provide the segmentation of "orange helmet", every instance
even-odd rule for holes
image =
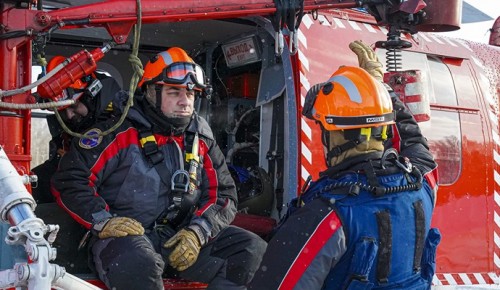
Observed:
[[[172,47],[165,51],[159,53],[149,60],[145,66],[142,78],[138,84],[138,87],[144,88],[145,85],[153,83],[156,84],[163,85],[167,84],[173,86],[185,87],[190,90],[195,89],[200,91],[206,88],[205,76],[202,68],[192,60],[184,50],[178,47]]]
[[[321,123],[323,128],[328,131],[375,127],[387,125],[394,123],[394,116],[391,98],[386,88],[363,69],[357,67],[343,66],[333,73],[329,80],[324,83],[313,86],[308,92],[306,96],[302,114],[310,119],[316,120]]]
[[[88,85],[88,81],[92,78],[85,80],[86,76],[82,79],[78,79],[71,85],[67,89],[63,90],[61,95],[57,96],[57,100],[69,100],[71,99],[77,101],[83,94]],[[58,55],[52,58],[47,65],[47,72],[49,72],[56,68],[59,64],[63,63],[66,58],[62,56]],[[57,107],[58,110],[62,110],[68,107],[67,106]]]

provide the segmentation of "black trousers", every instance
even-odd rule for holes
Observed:
[[[176,233],[166,228],[160,228],[144,236],[129,236],[121,238],[113,238],[101,240],[95,239],[92,246],[92,254],[95,267],[100,279],[111,289],[121,290],[126,289],[163,289],[162,276],[175,277],[209,284],[207,289],[246,289],[246,285],[252,278],[260,264],[263,255],[267,246],[266,242],[258,236],[246,230],[233,226],[229,226],[223,230],[214,238],[202,248],[196,262],[185,271],[179,272],[168,265],[168,257],[172,249],[163,249],[163,243]]]

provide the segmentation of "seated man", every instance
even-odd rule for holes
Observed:
[[[71,144],[71,150],[61,158],[60,166],[53,179],[53,192],[59,204],[77,221],[88,229],[94,235],[89,243],[96,272],[109,289],[164,289],[162,276],[176,277],[209,284],[208,289],[243,289],[252,278],[260,263],[266,244],[260,237],[243,229],[229,225],[235,217],[237,205],[236,189],[222,153],[214,138],[208,123],[194,111],[195,97],[206,92],[207,86],[203,69],[198,65],[180,48],[174,47],[155,55],[145,66],[143,78],[139,84],[144,94],[136,95],[136,105],[129,110],[126,120],[111,134],[97,138],[83,138]],[[113,118],[96,125],[87,132],[101,132],[116,124]]]
[[[70,106],[57,108],[61,116],[68,128],[75,132],[81,133],[92,125],[98,121],[108,118],[114,114],[111,104],[115,95],[120,89],[118,83],[111,77],[106,74],[97,71],[91,75],[83,77],[75,82],[67,89],[63,93],[62,100],[72,99],[76,102]],[[68,150],[72,136],[64,132],[55,115],[48,115],[47,120],[52,139],[49,143],[49,159],[31,170],[38,176],[38,185],[32,188],[33,197],[38,204],[43,203],[54,202],[55,200],[50,192],[50,180],[53,174],[57,169],[60,157]],[[54,56],[47,65],[47,70],[50,71],[66,59],[62,56]],[[87,88],[96,82],[101,82],[97,88],[101,87],[103,88],[91,92]]]

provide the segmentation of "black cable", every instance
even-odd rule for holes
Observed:
[[[17,31],[12,31],[1,34],[0,35],[0,40],[3,40],[8,39],[21,37],[28,36],[28,32],[27,31],[19,30]]]
[[[85,19],[66,20],[64,20],[64,25],[85,25],[90,23],[90,19],[89,18],[85,18]]]
[[[401,186],[385,187],[381,186],[374,186],[368,185],[358,181],[352,181],[336,182],[328,185],[318,191],[318,195],[332,190],[345,187],[349,187],[348,195],[358,195],[360,189],[367,191],[377,196],[407,191],[414,191],[418,190],[422,187],[422,183],[423,179],[421,172],[415,166],[410,174],[416,178],[416,182],[408,184]],[[410,181],[408,177],[408,181]]]

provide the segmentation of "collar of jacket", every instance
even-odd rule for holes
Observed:
[[[366,154],[359,155],[345,160],[338,164],[333,167],[331,167],[320,173],[320,177],[327,176],[331,177],[335,175],[344,171],[355,171],[362,168],[365,163],[371,160],[380,160],[384,152],[380,151],[375,152],[371,152]]]
[[[138,101],[136,106],[131,107],[127,116],[133,123],[139,124],[139,126],[150,129],[154,133],[164,134],[171,135],[172,133],[171,131],[166,132],[166,130],[156,130],[157,126],[152,118],[146,114],[143,107],[142,102]],[[203,118],[198,115],[197,112],[194,112],[191,121],[186,128],[186,129],[180,132],[173,132],[173,136],[174,135],[180,135],[185,131],[193,133],[193,134],[197,132],[204,137],[211,140],[215,140],[211,129],[207,121]]]

